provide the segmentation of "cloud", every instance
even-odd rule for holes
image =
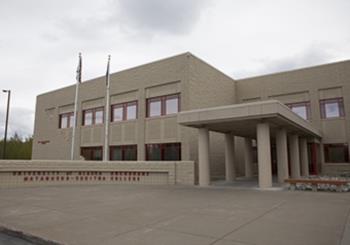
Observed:
[[[7,134],[9,139],[12,136],[16,133],[21,137],[25,137],[33,135],[34,116],[34,111],[26,108],[16,107],[11,107],[10,110],[9,115],[8,134]],[[0,138],[4,138],[5,121],[6,115],[6,111],[2,108],[1,107],[0,114],[0,134],[1,132]]]
[[[57,1],[37,0],[33,1],[13,0],[0,0],[1,19],[0,52],[1,56],[0,89],[10,89],[14,92],[11,101],[10,126],[19,131],[27,125],[18,125],[15,108],[27,108],[31,110],[28,114],[34,112],[36,95],[74,83],[78,52],[83,52],[83,76],[84,80],[105,74],[107,54],[112,54],[111,71],[117,71],[187,51],[192,52],[224,72],[231,73],[234,78],[247,77],[350,58],[350,31],[349,27],[350,19],[348,12],[350,1],[340,0],[303,1],[263,1],[223,0],[219,1],[205,0],[103,0],[99,1],[85,0],[63,0]],[[6,105],[6,98],[0,92],[0,109]],[[23,120],[27,124],[33,124],[33,118],[27,117]],[[316,43],[327,43],[326,48],[312,44]],[[3,126],[3,112],[0,118],[0,130]],[[31,134],[33,125],[23,131]],[[4,134],[0,131],[0,138]]]
[[[316,45],[306,49],[301,52],[275,59],[267,58],[258,59],[257,61],[258,65],[257,65],[255,70],[238,70],[233,72],[234,78],[238,78],[249,77],[266,74],[274,73],[291,70],[328,63],[334,58],[330,49],[325,45]]]
[[[150,0],[144,1],[134,0],[118,0],[119,14],[124,26],[141,31],[152,32],[158,32],[176,34],[185,34],[190,32],[198,20],[201,12],[208,2],[207,0]]]

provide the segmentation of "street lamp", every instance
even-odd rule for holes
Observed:
[[[11,90],[1,90],[5,93],[7,93],[7,110],[6,114],[5,129],[4,137],[3,150],[3,159],[7,158],[6,157],[6,148],[7,134],[8,124],[9,112],[10,98],[11,94]]]

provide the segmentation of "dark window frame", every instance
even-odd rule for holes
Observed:
[[[146,161],[152,161],[149,157],[148,147],[152,146],[156,146],[160,148],[160,154],[161,154],[159,162],[160,161],[167,161],[163,159],[165,159],[165,155],[164,150],[165,152],[165,147],[170,146],[177,146],[178,152],[178,160],[175,161],[181,161],[181,143],[179,142],[174,142],[172,143],[156,143],[146,144],[145,147],[146,157]]]
[[[327,119],[340,118],[344,118],[345,116],[345,111],[343,97],[338,97],[334,98],[324,99],[319,100],[320,107],[320,111],[321,119]],[[327,117],[326,112],[326,104],[328,103],[336,103],[338,104],[339,116],[337,117]]]
[[[111,115],[110,122],[116,122],[128,121],[137,120],[138,118],[138,101],[136,100],[134,101],[130,101],[116,104],[112,105],[111,106]],[[136,105],[136,118],[132,119],[127,119],[127,110],[128,106],[134,106],[132,105]],[[114,121],[114,109],[116,108],[122,108],[122,120],[118,121]]]
[[[83,156],[84,156],[83,152],[86,151],[90,151],[90,155],[89,158],[91,159],[87,159],[84,157],[86,161],[102,161],[103,159],[103,147],[101,146],[93,146],[91,147],[81,147],[80,150],[80,155]],[[96,160],[92,159],[94,154],[94,150],[101,150],[101,158],[100,160]]]
[[[70,118],[73,117],[74,117],[74,112],[67,112],[69,113],[65,113],[59,114],[59,127],[60,129],[64,129],[73,127],[73,125],[70,125]],[[65,117],[67,121],[67,127],[63,128],[62,127],[62,118]]]
[[[350,163],[349,160],[349,147],[347,143],[334,143],[332,144],[323,144],[324,150],[324,158],[326,163]],[[343,162],[338,162],[330,161],[329,148],[332,147],[342,147],[343,149],[344,157],[345,161]]]
[[[174,115],[181,111],[180,106],[180,93],[174,93],[176,94],[172,94],[161,96],[160,96],[149,98],[146,99],[146,117],[148,118],[152,118],[164,116],[169,115]],[[176,113],[167,114],[166,109],[166,101],[175,98],[177,99],[178,112]],[[161,108],[160,115],[152,116],[150,116],[150,106],[151,102],[158,102],[156,101],[160,101],[161,105]]]
[[[97,107],[95,108],[83,110],[82,115],[82,126],[88,126],[99,125],[104,124],[105,118],[105,114],[104,107]],[[92,112],[92,123],[88,125],[85,125],[85,114],[91,112]],[[96,125],[96,112],[100,112],[98,111],[102,111],[102,123],[97,123]]]
[[[112,161],[128,161],[126,160],[125,159],[125,150],[127,149],[134,148],[136,151],[136,155],[135,160],[129,160],[132,161],[137,161],[137,156],[138,152],[137,150],[137,146],[136,144],[133,144],[129,145],[114,145],[109,147],[109,160]],[[116,148],[119,147],[121,148],[121,153],[122,159],[120,160],[113,160],[112,157],[112,152],[113,148]]]
[[[298,107],[305,106],[306,108],[306,119],[304,120],[310,120],[311,118],[311,105],[310,101],[303,101],[299,102],[287,103],[285,105],[289,107],[291,111],[293,107]],[[299,116],[298,114],[294,112],[296,114]]]

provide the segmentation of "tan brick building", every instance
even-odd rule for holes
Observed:
[[[350,171],[349,155],[350,129],[350,61],[341,62],[274,74],[239,80],[235,80],[214,68],[190,53],[186,53],[111,74],[110,93],[110,117],[108,139],[109,160],[161,160],[194,160],[196,164],[196,177],[200,184],[205,185],[209,184],[210,180],[223,179],[231,180],[237,176],[251,176],[259,173],[259,182],[261,187],[270,187],[272,180],[271,175],[277,175],[280,182],[290,175],[296,177],[302,175]],[[44,159],[63,160],[70,159],[75,89],[75,85],[39,95],[37,99],[33,148],[33,159]],[[74,159],[81,159],[81,155],[87,160],[102,160],[104,143],[106,90],[105,76],[82,82],[79,93],[75,151]]]

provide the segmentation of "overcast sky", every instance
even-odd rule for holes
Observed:
[[[189,51],[236,79],[251,76],[337,61],[350,59],[350,0],[249,0],[98,0],[55,0],[21,0],[0,0],[0,89],[12,89],[12,96],[10,118],[10,134],[17,132],[23,136],[31,135],[33,131],[36,95],[75,83],[75,74],[78,52],[83,52],[83,81],[105,74],[107,54],[112,54],[111,71],[117,71],[169,56]],[[5,117],[6,95],[0,92],[0,138],[3,138]]]

